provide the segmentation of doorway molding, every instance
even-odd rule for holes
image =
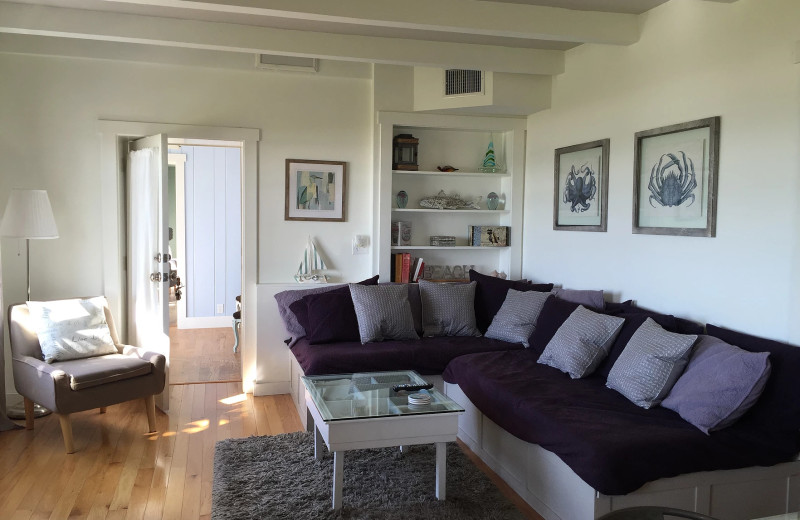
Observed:
[[[101,204],[103,218],[101,224],[103,243],[102,275],[103,289],[113,313],[120,318],[127,316],[126,273],[126,214],[124,173],[126,161],[125,145],[129,140],[153,134],[164,133],[170,138],[197,139],[241,142],[243,146],[241,175],[242,239],[242,293],[243,325],[240,337],[243,391],[252,393],[256,371],[256,324],[257,310],[258,222],[257,192],[258,182],[258,148],[261,133],[260,129],[217,126],[203,126],[156,122],[146,122],[100,119],[97,123],[97,131],[100,140]],[[127,320],[120,319],[120,337],[127,338]]]

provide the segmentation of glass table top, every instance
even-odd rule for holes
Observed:
[[[313,376],[302,376],[301,378],[310,396],[324,421],[331,421],[392,416],[397,416],[459,412],[465,411],[459,405],[435,389],[406,392],[393,392],[392,387],[402,383],[419,384],[428,383],[420,375],[413,371],[395,371]],[[429,394],[430,404],[419,405],[409,404],[408,396],[419,393]]]

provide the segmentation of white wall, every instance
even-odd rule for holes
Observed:
[[[800,345],[800,267],[800,66],[795,64],[794,49],[800,37],[800,6],[796,0],[740,0],[733,4],[685,0],[673,0],[642,15],[642,40],[628,47],[585,45],[567,52],[566,73],[554,78],[552,109],[529,116],[523,274],[529,278],[556,282],[568,287],[612,290],[619,299],[636,299],[639,305]],[[634,132],[717,115],[722,117],[716,238],[690,238],[631,234]],[[611,139],[608,233],[552,231],[553,149],[607,137]]]
[[[367,64],[359,74],[347,68],[352,77],[212,69],[0,53],[0,207],[4,207],[11,188],[39,188],[48,190],[61,237],[56,240],[31,241],[32,296],[40,300],[103,293],[103,250],[100,167],[100,141],[97,134],[98,118],[261,129],[259,157],[259,282],[289,281],[296,270],[308,233],[313,234],[333,267],[344,280],[363,279],[371,274],[370,255],[351,256],[350,243],[353,233],[371,233],[371,83]],[[348,200],[347,223],[284,223],[285,158],[346,160],[348,164]],[[23,255],[17,256],[18,241],[2,240],[4,300],[8,304],[25,299],[25,263],[24,242],[19,244]],[[6,346],[8,383],[10,389],[10,361]]]

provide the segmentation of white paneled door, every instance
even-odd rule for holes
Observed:
[[[127,242],[128,342],[133,345],[165,354],[167,361],[167,380],[164,392],[156,398],[157,407],[168,412],[169,400],[169,273],[168,234],[168,166],[167,162],[168,146],[166,134],[159,134],[130,142],[127,173],[128,180],[127,223],[128,238]]]

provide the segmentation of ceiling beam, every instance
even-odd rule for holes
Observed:
[[[113,2],[278,18],[287,18],[329,23],[362,25],[403,29],[462,33],[491,36],[583,43],[627,45],[638,42],[640,30],[636,15],[630,14],[572,10],[524,4],[454,0],[405,0],[398,2],[367,0],[340,0],[321,2],[317,0],[105,0]]]
[[[21,4],[0,3],[0,33],[37,35],[235,52],[261,53],[390,64],[469,68],[500,72],[553,75],[564,71],[564,52],[533,49],[417,40],[296,31],[255,26],[107,12]]]

